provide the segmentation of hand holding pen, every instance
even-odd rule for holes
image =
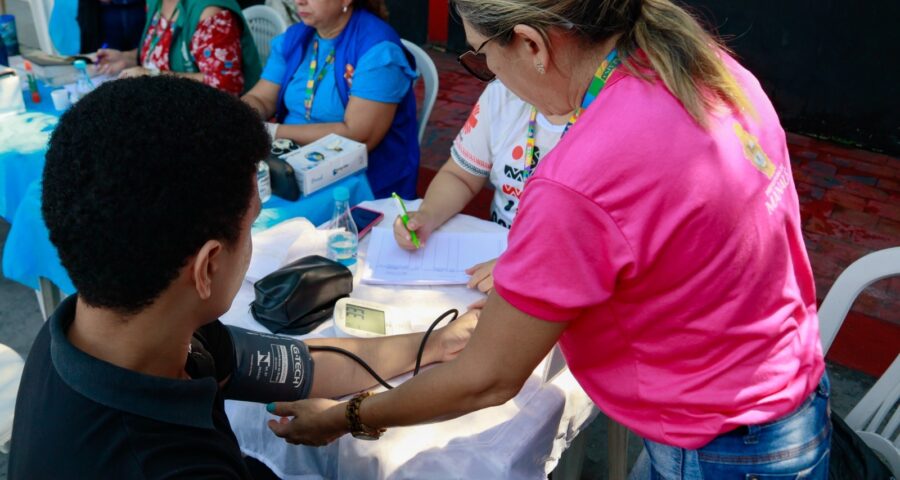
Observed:
[[[406,250],[415,250],[424,246],[425,242],[430,235],[436,228],[429,214],[425,211],[417,211],[407,212],[404,204],[400,198],[394,194],[394,197],[398,204],[401,214],[395,219],[394,226],[394,233],[395,239],[400,247]]]

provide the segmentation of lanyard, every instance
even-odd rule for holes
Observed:
[[[617,50],[613,49],[600,65],[596,71],[585,95],[581,106],[575,110],[566,125],[562,135],[566,134],[571,126],[575,124],[579,118],[582,111],[586,109],[597,97],[606,84],[611,75],[620,64],[620,60],[617,54]],[[532,105],[527,131],[526,142],[525,165],[526,178],[531,174],[536,165],[534,158],[535,132],[536,127],[537,109]]]
[[[153,36],[146,55],[144,59],[144,65],[148,65],[153,51],[156,47],[161,39],[162,36],[165,31],[161,32],[159,30],[159,26],[163,17],[161,9],[162,9],[162,1],[157,11],[158,16],[156,20],[153,24]],[[176,4],[172,14],[168,20],[167,18],[167,29],[172,27],[174,18],[179,12],[179,4]],[[173,40],[174,38],[174,32],[173,34]]]
[[[307,120],[311,120],[311,112],[314,98],[318,85],[323,79],[328,66],[334,61],[335,54],[333,49],[327,56],[322,70],[317,73],[318,59],[318,40],[314,40],[312,47],[312,58],[310,64],[310,70],[306,87],[306,97],[304,101],[305,111],[305,116]]]

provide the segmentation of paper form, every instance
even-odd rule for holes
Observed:
[[[444,285],[465,284],[470,277],[464,271],[474,265],[498,257],[507,247],[507,231],[490,233],[482,232],[435,232],[428,239],[423,248],[413,251],[402,250],[396,243],[391,229],[381,229],[377,228],[373,230],[366,256],[366,263],[362,277],[363,283],[376,284],[415,285]]]

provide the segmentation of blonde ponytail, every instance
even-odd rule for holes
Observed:
[[[624,64],[635,76],[647,77],[639,71],[649,69],[653,71],[698,123],[705,126],[706,113],[724,104],[739,111],[751,112],[752,108],[746,96],[724,64],[720,55],[728,50],[700,26],[693,16],[668,0],[642,0],[640,13],[631,28],[619,39],[618,48],[625,59]],[[639,48],[645,55],[638,55]]]
[[[726,67],[720,55],[728,50],[703,28],[692,15],[669,0],[454,0],[454,4],[460,14],[481,33],[487,36],[499,35],[498,41],[505,43],[511,39],[514,25],[523,24],[531,26],[545,34],[550,28],[558,28],[571,33],[587,44],[597,44],[621,33],[617,46],[624,65],[632,74],[649,81],[653,75],[658,77],[700,125],[705,127],[708,113],[723,105],[738,111],[752,112],[752,108],[746,96]]]

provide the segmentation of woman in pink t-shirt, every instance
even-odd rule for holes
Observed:
[[[577,110],[566,133],[526,182],[508,246],[494,269],[494,287],[467,349],[455,361],[435,367],[391,391],[345,403],[323,401],[271,405],[275,414],[295,417],[291,423],[271,422],[272,431],[294,442],[321,443],[346,433],[378,437],[377,429],[457,416],[510,400],[557,340],[575,377],[601,410],[645,439],[646,455],[633,473],[639,478],[826,478],[831,429],[827,413],[829,389],[819,340],[813,278],[801,234],[798,201],[783,132],[774,109],[756,79],[727,53],[689,14],[668,0],[455,0],[473,50],[462,59],[481,79],[495,75],[515,94],[549,115]]]

